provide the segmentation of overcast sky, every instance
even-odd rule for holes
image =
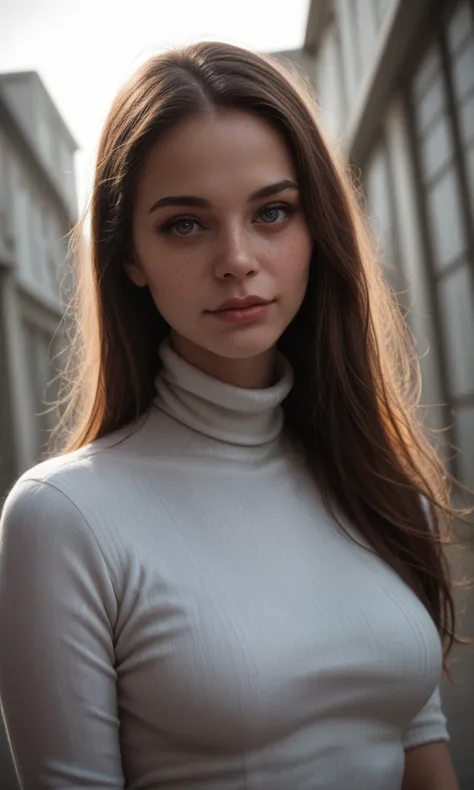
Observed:
[[[118,87],[148,55],[165,48],[204,39],[222,40],[262,51],[298,48],[303,42],[310,0],[127,0],[0,0],[0,71],[37,70],[81,148],[76,165],[81,210],[89,191],[96,145],[104,117]]]

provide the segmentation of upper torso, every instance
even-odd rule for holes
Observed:
[[[4,554],[8,559],[23,546],[23,569],[31,584],[15,588],[18,599],[15,624],[2,601],[4,591],[15,587],[3,574],[0,621],[11,633],[12,650],[17,652],[31,612],[37,661],[29,679],[21,678],[25,694],[37,694],[28,714],[34,719],[42,705],[48,705],[50,734],[32,733],[40,743],[26,745],[13,711],[10,724],[14,749],[18,744],[20,768],[30,747],[42,772],[41,782],[26,787],[104,787],[251,790],[401,790],[405,745],[447,737],[436,695],[425,708],[441,677],[441,652],[438,634],[426,610],[399,577],[364,545],[356,530],[341,520],[348,537],[326,510],[311,477],[280,433],[250,447],[205,435],[180,422],[164,401],[133,433],[38,467],[18,484],[6,510]],[[15,669],[3,646],[0,650],[0,681],[7,719],[22,692],[15,685]],[[25,545],[33,512],[37,513],[38,544],[32,548]],[[42,588],[37,564],[48,581],[47,595]]]

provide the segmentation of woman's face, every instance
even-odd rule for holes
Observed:
[[[270,357],[278,340],[299,309],[306,291],[312,243],[301,207],[295,171],[289,151],[274,129],[258,118],[240,111],[225,111],[193,118],[185,122],[152,148],[138,183],[133,217],[134,259],[127,266],[128,275],[138,285],[149,287],[158,310],[171,327],[172,341],[178,351],[192,363],[209,368],[209,359],[239,360]]]

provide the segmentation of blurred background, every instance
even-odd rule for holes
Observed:
[[[68,233],[88,202],[97,137],[109,105],[121,82],[153,51],[202,39],[219,39],[276,55],[305,73],[316,91],[322,126],[339,157],[349,162],[377,238],[386,276],[397,294],[421,357],[423,380],[423,416],[429,428],[443,429],[441,450],[452,474],[474,489],[474,0],[272,0],[241,0],[233,5],[215,0],[178,0],[172,2],[137,0],[129,7],[109,0],[83,0],[82,4],[55,0],[0,0],[0,497],[17,476],[40,458],[57,415],[44,409],[57,396],[57,370],[61,367],[64,338],[60,324],[63,308],[58,286],[69,278]],[[474,789],[474,657],[472,647],[456,649],[451,663],[456,686],[445,683],[443,692],[461,790]],[[474,574],[474,541],[465,530],[457,529],[464,549],[450,552],[455,578]],[[16,788],[5,739],[0,737],[0,790]],[[473,595],[458,594],[462,633],[474,635]]]

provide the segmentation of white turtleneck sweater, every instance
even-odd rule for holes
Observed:
[[[9,496],[2,516],[0,542],[0,694],[9,738],[23,788],[93,788],[235,790],[401,790],[405,748],[448,738],[437,690],[441,669],[440,641],[429,615],[407,586],[381,560],[348,538],[326,511],[313,482],[283,437],[281,403],[291,388],[291,371],[283,365],[280,381],[266,390],[242,390],[215,380],[188,365],[166,345],[161,349],[164,369],[158,381],[156,402],[144,422],[67,456],[41,464],[22,477]]]

